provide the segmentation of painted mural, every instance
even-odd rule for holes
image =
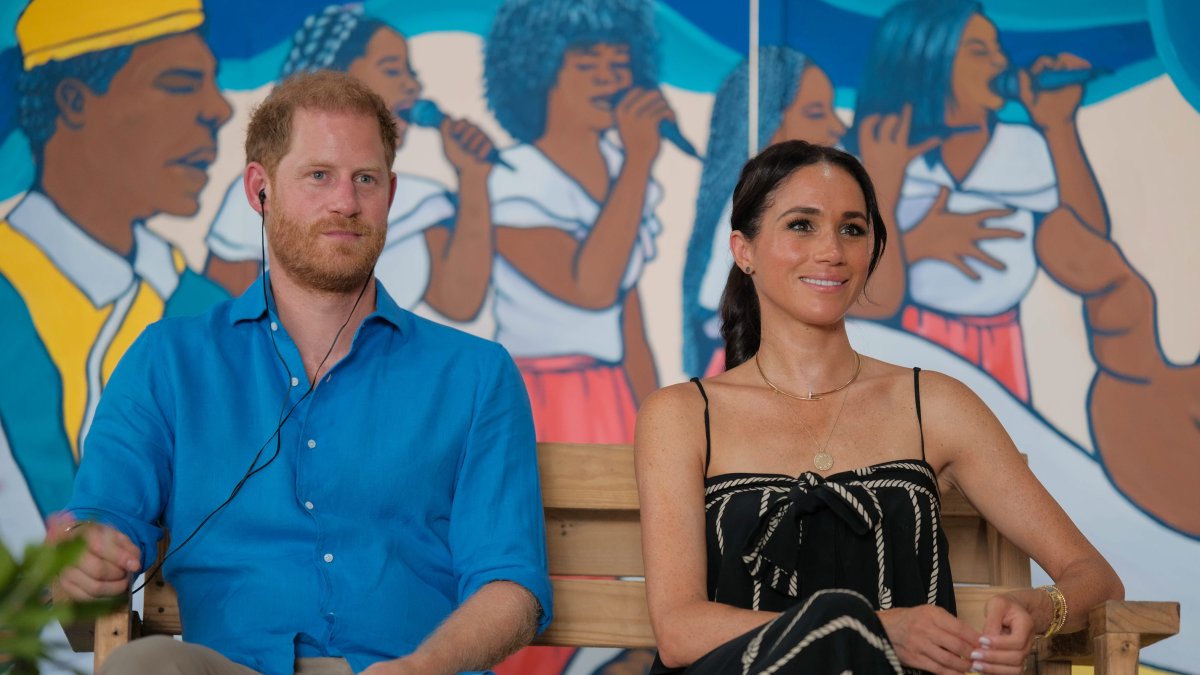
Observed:
[[[44,535],[44,519],[66,503],[95,405],[116,362],[145,326],[165,316],[197,312],[245,289],[259,272],[268,242],[241,185],[243,130],[250,111],[282,77],[322,67],[350,72],[376,90],[393,109],[400,134],[397,194],[377,275],[402,307],[502,343],[513,355],[527,384],[539,440],[628,444],[639,401],[658,386],[725,368],[717,309],[732,261],[728,248],[730,201],[738,170],[754,149],[791,138],[838,145],[858,154],[872,174],[890,234],[887,251],[850,324],[856,348],[881,359],[943,371],[969,384],[995,410],[1039,477],[1121,575],[1130,598],[1183,602],[1183,634],[1142,652],[1148,667],[1200,673],[1200,624],[1190,616],[1200,597],[1200,316],[1193,296],[1200,283],[1200,211],[1191,202],[1200,178],[1200,7],[1185,0],[762,0],[756,23],[747,2],[660,0],[380,0],[327,6],[327,0],[255,3],[253,14],[233,0],[85,3],[74,0],[13,0],[0,6],[0,367],[0,538],[11,551]],[[529,649],[508,660],[497,673],[644,673],[653,655],[645,651]]]

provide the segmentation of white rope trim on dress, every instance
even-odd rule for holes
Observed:
[[[874,646],[882,650],[895,671],[902,674],[900,663],[889,643],[878,638],[862,624],[852,617],[841,617],[828,623],[826,627],[836,622],[848,619],[859,625],[856,629]],[[813,602],[820,596],[836,593],[853,596],[869,606],[869,601],[858,592],[848,589],[835,589],[823,589],[811,595],[794,617],[789,625],[782,632],[780,639],[792,632],[796,624],[810,608]],[[781,616],[765,624],[748,646],[743,655],[743,675],[747,675],[750,664],[757,655],[763,638],[768,630]],[[772,667],[777,669],[792,658],[812,640],[808,638]],[[753,655],[748,661],[746,655],[753,651]],[[811,637],[822,628],[807,634]],[[775,670],[760,671],[765,675]]]
[[[725,553],[725,543],[722,522],[727,505],[729,501],[729,497],[727,497],[721,501],[721,505],[717,513],[715,526],[718,545],[719,550],[722,555]]]
[[[772,675],[794,658],[802,651],[818,640],[828,636],[839,631],[849,629],[859,634],[861,638],[871,646],[882,653],[892,667],[893,671],[899,675],[903,673],[900,663],[890,643],[874,634],[858,619],[848,616],[844,616],[833,620],[821,627],[809,632],[803,640],[777,661],[763,670],[759,671],[762,675]]]
[[[706,511],[716,504],[722,499],[728,496],[752,492],[758,492],[766,494],[774,493],[779,494],[783,494],[789,492],[791,488],[782,486],[764,486],[760,487],[745,488],[733,491],[721,496],[719,499],[710,499],[706,501],[705,506]]]
[[[760,606],[761,594],[761,584],[756,573],[754,580],[752,605],[751,609],[758,610]],[[766,512],[769,505],[768,492],[764,491],[761,499],[759,515],[760,519]],[[776,525],[778,521],[774,521],[772,525]],[[762,561],[760,556],[759,561]],[[768,536],[764,541],[769,538]]]
[[[874,531],[877,549],[877,580],[879,605],[880,609],[891,609],[893,602],[892,592],[885,582],[885,544],[883,534],[883,526],[882,509],[877,496],[873,490],[866,493],[873,499],[875,509],[880,515],[875,524]]]
[[[937,591],[940,566],[940,555],[938,537],[931,535],[932,555],[932,564],[930,584],[927,599],[927,604],[934,604],[937,598]],[[939,510],[937,506],[936,498],[931,496],[931,507],[930,511],[931,525],[931,532],[938,532],[940,527],[939,522]]]
[[[708,487],[705,491],[706,495],[726,488],[757,483],[780,482],[784,482],[795,483],[794,479],[782,475],[778,476],[753,476],[726,480]]]

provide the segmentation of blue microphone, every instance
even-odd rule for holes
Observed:
[[[703,161],[703,157],[699,154],[694,146],[683,135],[677,124],[672,119],[664,119],[659,122],[659,132],[661,137],[669,141],[683,152],[699,160]],[[626,89],[614,95],[612,103],[614,110],[630,89]]]
[[[415,101],[410,109],[398,111],[398,116],[403,120],[419,127],[440,128],[445,116],[436,103],[426,99],[420,99]],[[500,165],[515,171],[514,167],[501,158],[498,151],[493,147],[485,158],[488,163]]]
[[[677,124],[673,120],[667,119],[662,119],[659,124],[659,131],[661,136],[668,140],[683,152],[699,160],[703,161],[703,157],[699,154],[693,145],[683,135]]]
[[[1106,70],[1092,67],[1057,70],[1047,70],[1032,76],[1032,87],[1035,92],[1040,91],[1053,90],[1086,83],[1102,75],[1107,74]],[[1009,69],[994,78],[990,84],[990,88],[998,95],[1010,100],[1020,100],[1019,69]]]

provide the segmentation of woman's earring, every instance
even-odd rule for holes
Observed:
[[[745,274],[750,275],[752,274],[752,269],[750,265],[746,265],[744,269]]]

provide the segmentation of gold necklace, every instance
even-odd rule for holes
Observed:
[[[846,402],[849,392],[847,391],[844,395],[833,423],[824,444],[817,446],[817,452],[814,454],[813,461],[815,468],[820,471],[829,471],[834,465],[834,459],[826,450],[838,423]],[[815,445],[817,445],[816,439],[809,427],[799,416],[797,419]]]
[[[818,471],[829,471],[834,465],[834,459],[826,450],[838,423],[848,397],[848,391],[843,397],[830,430],[824,443],[819,445],[814,434],[801,417],[796,418],[816,448],[816,452],[813,457],[813,464]],[[842,385],[832,390],[821,392],[809,392],[807,396],[801,396],[790,393],[779,388],[768,379],[761,367],[757,352],[755,356],[756,366],[763,381],[776,393],[798,400],[806,401],[821,400],[823,397],[845,389],[855,381],[860,374],[861,364],[861,356],[854,350],[855,360],[855,369],[851,378]]]
[[[768,387],[777,393],[797,400],[810,401],[820,400],[825,396],[841,391],[850,385],[855,382],[860,373],[861,365],[861,357],[857,351],[852,350],[855,358],[855,367],[854,372],[850,379],[843,384],[833,389],[821,392],[814,392],[810,390],[806,396],[802,396],[785,391],[778,387],[769,380],[761,367],[758,353],[755,354],[755,363],[761,378]]]

